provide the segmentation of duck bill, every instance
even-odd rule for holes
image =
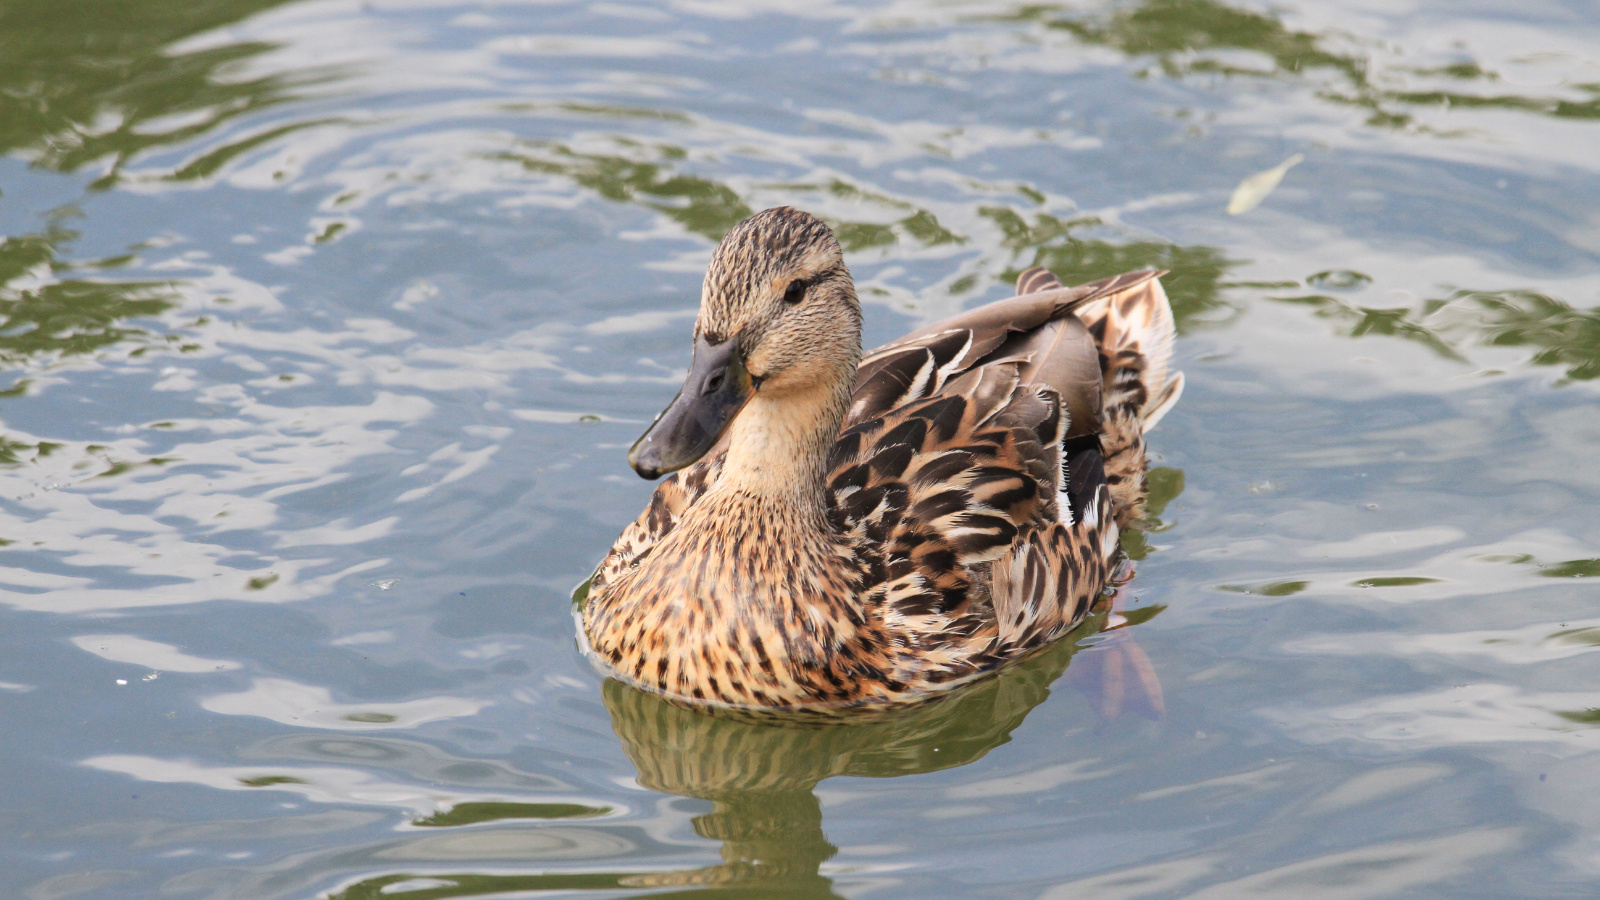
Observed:
[[[714,345],[697,336],[689,373],[678,395],[630,450],[629,463],[642,478],[654,479],[692,464],[708,453],[755,391],[753,380],[745,366],[736,339]]]

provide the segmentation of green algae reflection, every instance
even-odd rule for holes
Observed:
[[[1029,265],[1045,265],[1070,285],[1141,268],[1170,270],[1163,282],[1172,301],[1180,333],[1191,330],[1208,315],[1232,310],[1223,295],[1225,274],[1236,264],[1216,248],[1202,245],[1183,246],[1157,240],[1122,240],[1097,217],[1064,218],[1045,212],[1023,213],[1007,205],[989,204],[978,207],[979,218],[999,233],[982,236],[960,233],[945,225],[931,209],[836,177],[822,183],[775,182],[753,184],[754,189],[778,193],[801,207],[807,194],[849,201],[889,214],[890,222],[831,218],[827,221],[847,253],[900,245],[913,247],[972,246],[985,255],[1001,254],[1012,263],[1000,275],[1007,283]],[[612,152],[582,151],[554,141],[522,141],[512,150],[490,156],[539,175],[562,178],[609,201],[639,205],[657,212],[693,234],[715,242],[756,208],[750,199],[712,176],[689,171],[690,151],[668,143],[648,143],[614,134]],[[977,278],[970,272],[951,285],[951,293],[964,293],[977,287]],[[1021,200],[1036,204],[1042,195],[1026,187],[1015,190]]]
[[[688,231],[714,241],[753,212],[731,187],[704,177],[671,170],[672,163],[685,157],[687,152],[669,145],[650,147],[619,139],[619,143],[640,152],[636,155],[583,153],[557,142],[524,141],[516,151],[500,154],[497,158],[519,164],[530,172],[563,177],[612,201],[641,203],[679,223]]]
[[[74,265],[61,259],[61,249],[78,235],[63,225],[61,215],[46,229],[40,233],[0,239],[0,363],[10,368],[93,352],[133,338],[149,338],[149,332],[127,324],[128,320],[157,315],[177,305],[172,282],[121,280],[77,277],[73,272],[117,264],[120,260]]]
[[[1273,297],[1277,301],[1309,307],[1317,317],[1333,323],[1340,332],[1352,337],[1373,335],[1397,337],[1423,345],[1446,358],[1465,361],[1472,345],[1528,348],[1531,365],[1561,367],[1570,380],[1590,380],[1600,377],[1600,309],[1579,309],[1547,294],[1530,290],[1479,291],[1464,290],[1404,307],[1369,307],[1327,294]]]
[[[1430,68],[1382,66],[1366,55],[1329,49],[1331,44],[1348,42],[1348,35],[1325,35],[1291,29],[1276,15],[1212,0],[1146,0],[1106,15],[1087,16],[1051,5],[1028,5],[1003,18],[1015,21],[1037,22],[1048,28],[1068,32],[1083,42],[1113,48],[1132,57],[1153,57],[1162,74],[1172,77],[1199,74],[1286,80],[1319,75],[1317,96],[1325,101],[1366,110],[1368,126],[1430,130],[1416,126],[1413,111],[1427,108],[1504,109],[1564,119],[1600,120],[1600,83],[1568,85],[1573,97],[1523,95],[1493,90],[1501,78],[1471,61]],[[1450,86],[1424,89],[1389,86],[1424,78]],[[1248,51],[1262,56],[1263,67],[1243,64],[1237,51]]]
[[[1230,308],[1223,295],[1225,274],[1237,263],[1215,248],[1202,245],[1186,246],[1151,240],[1116,241],[1084,235],[1104,227],[1096,217],[1064,219],[1044,212],[1035,213],[1031,221],[1010,207],[984,206],[978,211],[1002,232],[1002,244],[1022,263],[1002,275],[1008,282],[1028,266],[1043,266],[1057,275],[1066,284],[1076,284],[1137,269],[1151,268],[1169,271],[1161,280],[1170,300],[1179,333],[1193,331],[1204,317]]]
[[[0,4],[0,153],[23,155],[42,167],[67,173],[98,162],[108,168],[96,186],[109,187],[132,157],[151,148],[179,145],[216,128],[225,121],[292,99],[296,86],[306,80],[273,75],[251,78],[223,77],[227,71],[273,47],[261,42],[235,43],[174,52],[174,45],[281,5],[285,0],[199,0],[187,3],[155,3],[136,0],[78,0],[62,3],[45,0],[19,0]]]
[[[755,209],[732,187],[708,176],[682,171],[689,151],[669,143],[650,144],[614,135],[615,153],[582,152],[555,141],[524,141],[513,151],[492,155],[496,159],[515,163],[532,173],[561,177],[610,201],[638,204],[654,210],[696,235],[716,242],[737,223],[752,214]],[[760,187],[790,194],[821,193],[902,212],[894,224],[841,220],[829,222],[846,252],[893,245],[905,238],[927,246],[967,241],[943,226],[932,212],[903,201],[835,179],[823,184],[765,184]]]
[[[801,203],[807,193],[858,202],[895,216],[889,223],[833,219],[829,222],[848,252],[895,246],[971,246],[979,256],[1004,260],[998,278],[1009,282],[1026,266],[1044,265],[1071,285],[1139,268],[1162,268],[1180,334],[1226,322],[1239,310],[1229,290],[1248,288],[1262,290],[1298,286],[1298,282],[1247,284],[1228,281],[1229,273],[1241,263],[1215,247],[1125,237],[1094,216],[1065,217],[1019,204],[986,203],[977,207],[978,219],[994,231],[963,234],[943,224],[933,212],[901,199],[836,178],[820,183],[758,182],[753,189],[779,191]],[[1271,300],[1303,306],[1350,337],[1391,336],[1422,344],[1441,356],[1465,362],[1473,345],[1529,347],[1531,364],[1562,367],[1575,381],[1600,377],[1600,310],[1579,309],[1536,290],[1464,291],[1405,307],[1364,305],[1354,298],[1334,295],[1371,287],[1372,279],[1363,273],[1333,269],[1312,274],[1307,283],[1328,293],[1268,296]],[[614,137],[615,152],[583,152],[555,142],[524,142],[497,157],[539,174],[563,178],[605,199],[650,208],[706,240],[715,241],[754,208],[754,201],[712,175],[687,171],[690,153],[680,147]],[[950,293],[966,293],[979,287],[979,273],[970,270],[950,284]],[[1019,200],[1037,202],[1030,189],[1018,188]]]

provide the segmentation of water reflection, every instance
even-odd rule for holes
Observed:
[[[1005,742],[1035,707],[1042,703],[1080,649],[1107,624],[1113,602],[1108,598],[1079,630],[1037,656],[963,692],[913,708],[807,720],[777,720],[761,715],[711,715],[686,709],[609,680],[602,689],[605,706],[641,786],[658,792],[710,802],[711,809],[690,819],[698,837],[720,842],[721,863],[699,868],[525,873],[440,870],[450,860],[423,838],[369,854],[374,860],[402,856],[431,866],[362,877],[328,895],[331,900],[363,900],[399,892],[423,900],[482,896],[533,890],[641,890],[651,896],[680,896],[705,890],[737,891],[740,896],[840,897],[823,867],[839,850],[824,834],[823,813],[814,788],[833,776],[890,777],[926,773],[970,764]],[[541,825],[518,829],[498,828],[475,839],[485,848],[500,847],[490,856],[506,862],[549,858],[549,841],[569,837],[585,847],[619,839],[616,831]],[[476,816],[478,804],[463,804],[414,826],[456,827],[516,817],[508,815]],[[522,805],[525,818],[565,818],[604,814],[577,804]],[[1115,642],[1088,658],[1104,673],[1104,659],[1128,653],[1125,631],[1096,640]],[[1161,610],[1150,606],[1133,618],[1144,621]],[[515,852],[514,841],[526,842],[531,853]],[[604,855],[621,862],[624,848]]]
[[[831,881],[819,868],[838,851],[823,834],[821,808],[813,790],[821,780],[834,776],[887,777],[925,773],[969,764],[1008,740],[1011,733],[1050,693],[1050,686],[1066,669],[1083,637],[1097,632],[1105,620],[1102,616],[1040,655],[966,692],[911,709],[878,713],[867,720],[826,723],[786,723],[718,717],[684,709],[610,680],[603,696],[615,729],[645,788],[712,802],[713,810],[692,820],[697,835],[722,842],[721,864],[693,870],[630,877],[625,883],[638,887],[730,886],[783,889],[785,897],[836,897]]]
[[[663,161],[640,160],[612,154],[580,153],[558,143],[527,142],[516,152],[500,154],[499,158],[515,162],[534,174],[564,175],[580,186],[612,201],[641,203],[683,226],[688,231],[717,242],[730,227],[753,212],[729,186],[702,177],[672,171],[664,161],[684,158],[685,150],[671,146],[657,147]]]
[[[0,365],[15,368],[31,363],[87,354],[133,338],[151,339],[148,332],[126,323],[131,319],[156,316],[178,305],[172,282],[156,280],[119,280],[77,276],[71,273],[100,270],[126,265],[131,256],[73,264],[63,259],[64,249],[80,234],[67,226],[76,213],[69,208],[56,211],[43,231],[0,239]],[[12,384],[8,392],[26,389]]]
[[[1429,299],[1410,306],[1392,307],[1368,306],[1329,294],[1272,297],[1276,301],[1309,307],[1317,317],[1334,323],[1339,331],[1354,338],[1369,335],[1397,337],[1418,343],[1447,358],[1466,361],[1470,346],[1522,347],[1531,350],[1530,364],[1562,367],[1570,380],[1590,380],[1600,377],[1600,309],[1578,309],[1554,297],[1532,290],[1475,291],[1463,289],[1443,298]],[[1370,283],[1371,279],[1359,273],[1349,273]]]
[[[1468,60],[1432,67],[1373,64],[1380,48],[1373,42],[1367,54],[1335,48],[1350,36],[1293,30],[1278,16],[1213,0],[1149,0],[1099,17],[1082,17],[1048,5],[1028,6],[1005,18],[1041,23],[1048,28],[1067,32],[1087,43],[1115,48],[1130,57],[1155,56],[1161,71],[1168,76],[1207,74],[1288,80],[1319,72],[1333,75],[1316,94],[1322,100],[1368,110],[1368,126],[1408,129],[1450,137],[1461,134],[1417,124],[1416,112],[1422,108],[1503,109],[1577,120],[1600,119],[1600,84],[1567,84],[1574,97],[1534,96],[1484,90],[1501,83],[1501,75]],[[1266,58],[1239,57],[1238,51],[1250,51]],[[1425,87],[1415,84],[1420,79],[1441,85]]]
[[[670,143],[638,141],[619,134],[600,139],[607,151],[582,150],[556,141],[520,141],[513,150],[489,154],[491,159],[514,164],[535,175],[558,178],[609,201],[647,207],[689,233],[713,241],[754,210],[778,203],[794,203],[818,213],[830,224],[847,252],[855,254],[890,247],[900,256],[919,250],[943,253],[952,247],[973,249],[943,287],[955,304],[923,298],[915,305],[931,317],[955,312],[967,298],[985,295],[996,281],[1009,285],[1024,268],[1043,265],[1071,284],[1145,267],[1171,271],[1164,280],[1181,333],[1204,321],[1228,318],[1235,310],[1226,298],[1226,274],[1238,263],[1213,246],[1176,244],[1137,236],[1097,215],[1066,216],[1052,211],[1058,204],[1030,186],[971,183],[973,202],[923,205],[880,187],[835,175],[820,181],[741,181],[738,186],[695,171],[690,149]],[[873,300],[884,288],[867,277],[862,284],[864,299]],[[1011,205],[996,202],[996,195],[1013,195],[1017,202]],[[731,146],[729,155],[746,155],[750,151]]]
[[[181,50],[173,46],[282,4],[285,0],[209,0],[205,3],[174,5],[122,0],[61,4],[38,0],[22,0],[0,6],[0,153],[19,153],[43,168],[69,172],[100,161],[107,167],[95,186],[111,187],[125,164],[140,151],[187,142],[229,120],[293,99],[296,81],[276,75],[238,78],[238,64],[273,48],[265,42],[226,43]]]

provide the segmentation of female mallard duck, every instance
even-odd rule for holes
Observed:
[[[880,706],[917,700],[981,676],[1058,638],[1080,622],[1106,584],[1119,550],[1119,526],[1141,515],[1145,461],[1142,435],[1177,401],[1182,373],[1167,374],[1174,320],[1155,271],[1135,272],[1069,289],[1038,267],[1020,275],[1017,296],[928,326],[861,358],[861,310],[838,242],[821,220],[787,207],[766,210],[733,227],[713,254],[694,331],[693,359],[683,389],[629,453],[631,466],[646,479],[684,468],[659,486],[646,510],[618,539],[592,580],[581,614],[589,650],[620,680],[684,703],[770,709]]]

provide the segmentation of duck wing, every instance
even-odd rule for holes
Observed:
[[[916,642],[916,678],[937,682],[976,674],[1027,648],[1054,638],[1080,621],[1105,582],[1119,542],[1100,448],[1105,377],[1095,337],[1073,311],[1156,284],[1160,272],[1134,272],[1067,289],[1043,269],[1024,272],[1017,296],[923,328],[866,356],[860,367],[844,432],[833,450],[829,483],[835,527],[869,558],[867,601],[881,606],[886,623]]]
[[[1153,281],[1162,273],[1151,271],[1132,272],[1066,289],[1048,271],[1038,267],[1024,273],[1017,296],[971,310],[912,332],[867,354],[860,364],[845,427],[885,414],[902,405],[937,394],[950,380],[972,369],[1013,358],[1035,363],[1023,378],[1048,384],[1061,393],[1070,411],[1085,430],[1096,417],[1101,374],[1092,343],[1083,342],[1073,310]]]
[[[893,683],[941,685],[991,669],[1005,658],[996,654],[994,615],[985,601],[988,579],[981,569],[1005,555],[1021,534],[1049,516],[1056,504],[1055,491],[1043,489],[1041,476],[1053,481],[1060,476],[1059,449],[1065,419],[1058,395],[1040,385],[1023,383],[1019,375],[1025,361],[1008,361],[975,368],[948,381],[936,395],[914,401],[848,428],[832,450],[828,486],[832,524],[864,569],[859,603],[900,640]]]

